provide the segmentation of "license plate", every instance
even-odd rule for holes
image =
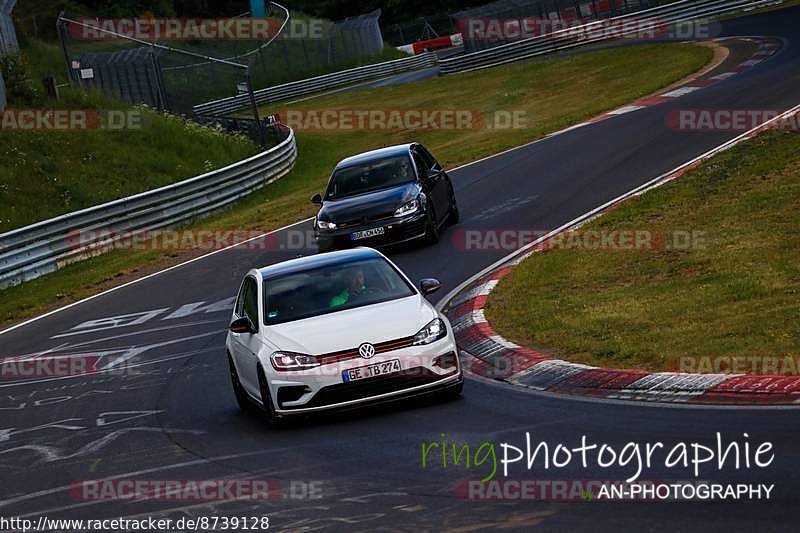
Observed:
[[[354,232],[350,233],[351,240],[357,240],[364,239],[376,236],[385,234],[385,227],[379,227],[372,229]]]
[[[364,366],[342,371],[342,378],[345,383],[356,381],[363,379],[399,372],[401,369],[400,359],[392,359],[392,360],[377,362]]]

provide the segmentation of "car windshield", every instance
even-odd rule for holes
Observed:
[[[411,161],[407,154],[403,154],[370,161],[340,168],[336,170],[331,178],[326,194],[326,199],[337,199],[395,186],[413,181],[415,178]]]
[[[384,258],[376,257],[343,264],[330,265],[309,270],[289,273],[266,279],[264,285],[265,306],[264,321],[267,326],[355,308],[410,296],[417,292]]]

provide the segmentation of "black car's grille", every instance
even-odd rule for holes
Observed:
[[[350,220],[344,221],[338,225],[341,228],[346,228],[371,224],[378,221],[390,219],[394,217],[394,212],[389,212],[385,213],[382,213],[369,216],[365,216]]]
[[[393,374],[360,380],[355,382],[332,385],[320,389],[310,402],[299,407],[320,407],[349,401],[362,399],[429,384],[430,384],[444,377],[422,367],[416,367]]]
[[[399,233],[395,240],[402,240],[411,239],[419,236],[425,232],[425,218],[418,221],[399,225],[398,226]]]

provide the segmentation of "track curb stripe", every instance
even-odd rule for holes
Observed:
[[[661,176],[581,216],[507,256],[465,282],[436,304],[450,319],[466,373],[508,382],[514,385],[535,390],[610,399],[699,404],[728,404],[765,405],[800,404],[800,376],[776,376],[729,374],[691,374],[672,372],[648,372],[643,370],[600,368],[568,362],[530,348],[520,347],[497,334],[485,317],[484,310],[489,295],[500,280],[511,272],[515,266],[536,253],[536,246],[558,234],[575,229],[627,201],[677,178],[714,156],[756,136],[787,117],[800,113],[799,105]]]

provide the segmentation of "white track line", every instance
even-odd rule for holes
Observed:
[[[58,308],[11,326],[1,331],[0,336],[29,324],[115,291],[167,272],[231,249],[270,234],[276,233],[312,220],[314,216],[262,234],[237,244],[229,246],[172,266],[131,281]],[[499,152],[450,169],[451,173],[472,165],[498,157],[514,151],[519,150],[544,141],[590,123],[586,122],[551,133],[541,138]],[[455,293],[451,291],[448,297]]]
[[[458,285],[437,302],[436,307],[439,311],[466,287],[482,277],[505,264],[515,257],[522,255],[536,246],[558,234],[599,214],[609,207],[630,197],[641,194],[670,180],[670,178],[694,165],[735,146],[773,123],[777,123],[787,117],[800,112],[800,104],[789,110],[716,147],[685,163],[581,215],[541,237],[496,261]]]

